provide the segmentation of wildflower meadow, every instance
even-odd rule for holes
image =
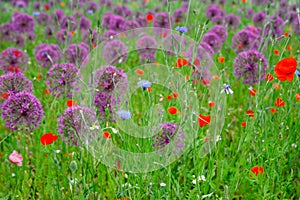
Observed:
[[[0,193],[0,200],[20,199],[131,200],[181,200],[185,199],[234,200],[271,200],[276,199],[295,200],[300,198],[300,16],[300,2],[296,0],[43,0],[39,1],[21,0],[0,0]]]

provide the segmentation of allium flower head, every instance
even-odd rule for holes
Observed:
[[[100,121],[115,121],[116,117],[114,111],[113,113],[113,109],[120,101],[120,97],[117,97],[114,93],[110,92],[105,92],[101,91],[103,92],[97,92],[94,97],[94,106],[96,107],[98,115],[97,116]]]
[[[50,90],[51,94],[57,97],[60,96],[72,97],[72,93],[79,90],[80,88],[79,82],[77,82],[77,81],[79,77],[79,70],[74,64],[70,63],[63,63],[59,64],[55,64],[48,72],[48,77],[46,83],[49,87],[49,92]]]
[[[211,6],[210,4],[206,11],[206,16],[208,19],[212,19],[217,16],[219,16],[224,17],[225,15],[225,11],[221,9],[220,9],[218,5],[211,4]]]
[[[44,12],[40,13],[38,16],[37,14],[36,21],[37,21],[39,25],[48,25],[51,19],[49,15],[47,13]]]
[[[232,30],[233,30],[237,29],[240,24],[240,20],[239,17],[234,14],[228,14],[225,18],[225,22],[227,27]]]
[[[0,105],[1,107],[2,101],[7,99],[10,95],[13,95],[20,92],[25,91],[32,94],[33,90],[32,82],[28,79],[21,73],[8,73],[1,76],[0,77]]]
[[[173,16],[176,23],[180,23],[184,21],[185,19],[185,15],[184,17],[185,12],[183,8],[178,8],[180,9],[175,10]]]
[[[153,147],[160,149],[162,149],[166,147],[171,143],[174,143],[177,148],[176,152],[173,153],[179,153],[177,152],[184,148],[184,137],[182,129],[176,124],[172,122],[167,122],[163,124],[162,124],[155,130],[153,131],[155,132],[157,136],[155,138],[154,142]]]
[[[115,39],[116,40],[111,40],[106,43],[103,48],[102,55],[103,59],[109,64],[111,65],[117,63],[122,63],[126,61],[128,52],[126,46],[122,41]]]
[[[71,42],[73,38],[71,34],[71,32],[66,29],[63,29],[59,30],[56,34],[56,39],[58,43],[63,44],[67,43],[71,43]]]
[[[202,42],[209,44],[210,46],[214,51],[214,53],[216,53],[220,51],[222,47],[222,42],[220,38],[216,33],[209,32],[205,34],[202,39]]]
[[[40,124],[40,122],[43,116],[43,109],[40,102],[39,101],[35,96],[27,92],[21,92],[14,95],[12,95],[3,103],[2,108],[2,117],[5,122],[5,125],[11,129],[12,130],[20,130],[30,132],[36,129]]]
[[[8,48],[6,49],[0,53],[0,67],[4,73],[11,72],[23,72],[26,70],[26,66],[28,61],[28,56],[26,53],[19,49],[15,48]]]
[[[247,50],[249,51],[242,52],[235,58],[234,63],[234,75],[239,79],[243,78],[243,83],[246,84],[252,85],[261,81],[265,76],[268,65],[267,61],[263,54],[261,52],[254,50]]]
[[[22,33],[30,32],[34,31],[34,18],[31,16],[27,14],[23,13],[18,13],[18,12],[14,14],[12,20],[12,24],[15,31]]]
[[[14,33],[13,26],[11,23],[2,23],[0,26],[0,40],[8,40],[8,41],[12,40],[12,37]]]
[[[254,24],[258,26],[262,25],[265,20],[266,16],[266,12],[264,11],[262,11],[253,15],[253,20]]]
[[[89,19],[85,17],[81,17],[80,22],[79,29],[82,31],[89,30],[91,26],[91,23]]]
[[[64,16],[61,21],[61,27],[62,29],[66,29],[70,31],[73,31],[77,29],[78,23],[77,19],[75,17],[71,16]]]
[[[85,142],[86,140],[93,139],[96,137],[96,131],[90,130],[90,126],[91,127],[97,123],[96,116],[96,112],[93,110],[87,107],[75,106],[67,108],[64,112],[58,119],[58,131],[62,136],[62,140],[67,143],[73,145],[79,145],[81,142],[80,140],[84,140],[82,142]]]
[[[155,54],[157,50],[157,41],[152,37],[148,35],[143,35],[143,36],[139,38],[136,45],[137,51],[141,54],[150,54],[155,55]]]
[[[210,32],[214,33],[218,35],[222,42],[225,42],[227,38],[228,33],[227,32],[225,28],[223,27],[225,26],[220,25],[216,25],[212,27],[208,32]]]
[[[172,27],[173,19],[173,18],[171,15],[169,19],[169,13],[167,12],[161,12],[156,14],[153,21],[153,25],[154,29],[153,30],[157,35],[162,36],[166,35],[170,32],[165,32]]]
[[[39,44],[35,49],[35,53],[36,59],[39,65],[40,65],[43,67],[48,68],[59,62],[58,61],[62,58],[62,52],[59,46],[55,44]]]
[[[265,31],[265,35],[269,33],[269,31],[271,31],[271,35],[273,36],[277,36],[278,37],[283,35],[284,33],[284,20],[282,19],[278,16],[271,16],[269,20],[271,24],[267,26]]]
[[[68,62],[75,64],[78,68],[82,65],[84,65],[87,61],[89,57],[90,47],[86,44],[82,42],[77,44],[72,44],[68,45],[68,46],[65,51],[64,54]]]
[[[252,32],[248,30],[242,30],[238,32],[237,32],[232,39],[232,48],[235,49],[236,53],[237,53],[248,50],[255,50],[258,48],[259,40],[259,35]]]

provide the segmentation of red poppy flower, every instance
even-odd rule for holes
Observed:
[[[174,92],[173,95],[174,98],[177,98],[178,97],[178,93]]]
[[[8,93],[4,93],[2,94],[1,94],[0,98],[4,100],[8,99],[9,95]]]
[[[141,76],[144,75],[144,71],[140,69],[137,69],[135,70],[136,74]]]
[[[211,107],[215,106],[216,103],[211,101],[209,101],[209,107]]]
[[[148,88],[147,89],[148,92],[152,92],[152,88],[150,87]]]
[[[285,102],[280,98],[277,98],[275,102],[275,106],[280,107],[285,106]]]
[[[246,122],[242,122],[241,125],[242,127],[246,127]]]
[[[49,5],[44,5],[44,9],[47,10],[49,10]]]
[[[43,134],[40,139],[41,144],[43,145],[47,145],[51,144],[57,140],[58,138],[58,136],[51,133],[45,133],[47,134]]]
[[[208,116],[210,115],[206,116],[200,114],[198,118],[198,122],[201,128],[202,127],[203,127],[209,124],[210,124],[210,116]]]
[[[274,80],[274,76],[271,74],[267,74],[267,76],[265,78],[266,81],[269,82],[270,82]]]
[[[247,110],[246,113],[248,115],[251,117],[254,117],[254,111],[252,110]]]
[[[50,94],[50,93],[49,89],[45,89],[45,94]]]
[[[221,56],[219,58],[218,56],[218,61],[219,63],[223,63],[225,61],[225,57]]]
[[[294,58],[284,58],[276,64],[274,71],[277,77],[280,81],[284,81],[288,80],[290,83],[293,80],[295,71],[296,71],[297,63],[296,59]]]
[[[254,166],[251,170],[251,172],[255,174],[257,177],[259,173],[261,176],[264,172],[264,168],[261,166]],[[250,173],[250,178],[252,178],[252,176]]]
[[[299,101],[300,99],[300,93],[296,94],[296,100]]]
[[[252,88],[249,90],[249,94],[252,96],[255,96],[257,91],[255,90],[257,89]]]
[[[169,94],[167,97],[168,100],[171,100],[172,98],[171,94],[170,96]]]
[[[175,64],[176,69],[177,68],[180,68],[184,66],[188,65],[188,61],[184,58],[178,58]]]
[[[153,20],[154,20],[154,16],[153,15],[149,13],[149,14],[146,15],[146,18],[148,21],[149,22]]]
[[[103,137],[107,139],[110,139],[111,137],[110,133],[108,132],[103,132]]]
[[[279,57],[280,51],[275,49],[274,52],[274,53],[277,57],[278,55]]]
[[[176,107],[169,107],[168,110],[169,113],[173,115],[176,114],[177,114],[178,111]]]
[[[274,108],[272,108],[271,107],[270,112],[274,114],[275,112],[276,114],[276,109]]]
[[[67,107],[78,106],[78,103],[74,100],[67,100],[66,103]]]

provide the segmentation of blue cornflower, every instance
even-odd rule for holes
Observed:
[[[93,10],[88,10],[87,13],[89,14],[93,14]]]
[[[181,27],[177,26],[175,30],[180,32],[180,34],[186,33],[187,32],[187,28],[185,27]]]
[[[221,93],[225,93],[224,92],[227,94],[233,94],[233,91],[231,89],[229,84],[224,84],[223,89],[222,88]]]
[[[295,74],[299,77],[300,77],[300,71],[298,70],[296,70]]]
[[[33,16],[37,16],[40,15],[40,12],[35,11],[34,13],[33,11]]]
[[[128,119],[131,118],[131,112],[129,111],[124,110],[120,110],[118,111],[117,112],[118,115],[121,119],[126,120]]]
[[[147,80],[141,80],[137,83],[138,85],[138,87],[140,87],[144,90],[145,90],[150,87],[151,87],[152,83]]]

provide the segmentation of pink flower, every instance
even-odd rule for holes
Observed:
[[[22,162],[23,158],[21,154],[18,154],[18,152],[14,150],[10,155],[9,158],[10,162],[19,165],[17,166],[22,166]]]

